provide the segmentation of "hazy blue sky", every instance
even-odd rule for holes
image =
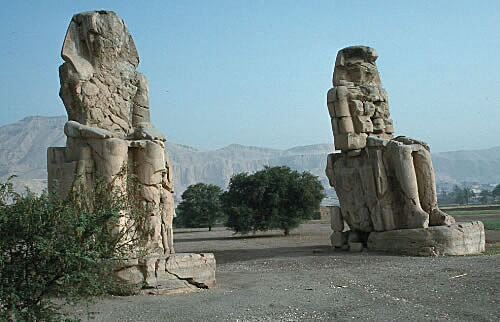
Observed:
[[[279,1],[275,0],[249,1],[3,1],[0,12],[1,74],[0,83],[1,109],[0,126],[33,115],[66,115],[59,93],[58,67],[62,62],[60,51],[66,30],[73,14],[78,12],[99,9],[113,10],[126,21],[141,58],[139,69],[149,78],[152,121],[172,142],[190,145],[204,150],[218,148],[233,143],[281,148],[320,143],[329,143],[333,140],[326,104],[326,92],[331,86],[334,59],[338,50],[348,45],[367,45],[376,48],[380,56],[377,62],[384,86],[388,91],[391,111],[397,134],[411,136],[428,142],[434,152],[500,146],[500,1]]]

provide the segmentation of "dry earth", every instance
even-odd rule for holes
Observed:
[[[329,245],[330,224],[317,222],[302,225],[289,236],[284,237],[277,231],[252,235],[246,237],[236,236],[223,228],[217,228],[213,231],[185,229],[176,231],[176,252],[214,252],[217,260],[217,288],[194,293],[157,296],[108,297],[100,300],[89,308],[71,308],[80,318],[87,320],[87,310],[99,312],[95,317],[96,321],[335,321],[339,320],[388,321],[420,320],[467,321],[500,321],[500,255],[460,257],[440,257],[432,258],[397,256],[370,252],[354,253],[334,251]],[[490,235],[492,239],[497,239],[498,235]]]

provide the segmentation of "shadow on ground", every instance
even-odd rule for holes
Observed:
[[[283,257],[290,258],[308,256],[322,256],[331,255],[334,251],[328,246],[319,246],[288,247],[266,248],[260,248],[227,250],[213,251],[217,260],[217,264],[225,264],[229,263],[262,259]]]
[[[195,238],[188,238],[176,239],[174,243],[192,242],[215,241],[241,240],[250,239],[262,239],[276,237],[276,238],[283,237],[287,237],[282,234],[277,234],[255,235],[244,235],[222,236],[205,237]],[[295,234],[291,234],[288,236],[292,236]]]

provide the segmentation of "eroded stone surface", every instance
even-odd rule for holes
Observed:
[[[453,218],[438,210],[434,174],[428,145],[423,142],[401,136],[393,138],[394,129],[390,114],[387,93],[382,86],[375,61],[378,55],[374,49],[362,46],[355,46],[341,49],[336,58],[333,80],[334,87],[327,93],[327,101],[332,121],[335,146],[341,153],[329,154],[326,173],[339,198],[343,217],[352,229],[365,232],[410,228],[424,228],[430,225],[453,224]]]
[[[188,291],[203,288],[212,288],[216,286],[216,263],[214,255],[210,253],[195,254],[193,253],[179,253],[181,254],[159,255],[154,255],[145,257],[140,259],[134,263],[125,263],[120,267],[116,269],[115,277],[117,281],[127,286],[124,290],[132,294],[162,294]]]
[[[150,287],[157,282],[158,265],[165,267],[168,256],[174,253],[172,222],[175,215],[173,195],[174,191],[173,174],[164,145],[166,138],[150,123],[149,90],[146,77],[136,70],[139,63],[139,57],[133,40],[123,20],[112,11],[91,11],[74,15],[67,30],[61,55],[65,62],[59,67],[60,83],[60,95],[68,114],[68,121],[63,129],[67,137],[66,148],[48,148],[47,157],[49,191],[64,197],[77,183],[91,189],[99,176],[113,183],[121,191],[126,191],[129,182],[138,183],[139,190],[134,198],[138,205],[149,206],[152,213],[144,227],[134,227],[144,241],[149,257],[143,258],[137,265],[129,265],[118,270],[116,278],[120,281],[130,281],[131,285],[140,285]],[[198,258],[184,264],[197,266],[191,268],[202,270],[210,265],[201,266],[202,258]],[[215,274],[215,260],[211,254],[214,265],[206,274]],[[190,254],[181,256],[182,259],[195,256]],[[203,258],[205,262],[210,255],[206,254]],[[183,280],[176,284],[185,284]]]
[[[429,146],[423,142],[402,136],[394,137],[394,129],[390,114],[387,94],[381,83],[375,60],[379,56],[373,48],[361,46],[346,47],[339,51],[336,59],[333,78],[333,88],[327,92],[327,103],[332,123],[335,148],[341,152],[328,155],[326,172],[330,185],[334,187],[340,202],[342,219],[346,221],[351,230],[349,240],[354,233],[362,237],[359,241],[351,241],[355,249],[359,248],[358,242],[367,243],[368,233],[407,229],[425,229],[430,226],[452,225],[455,219],[438,209],[434,170],[432,164]],[[332,230],[341,231],[341,219],[332,215]],[[341,235],[331,239],[338,246]]]
[[[172,220],[174,216],[173,199],[173,176],[164,146],[165,138],[150,122],[147,78],[136,70],[139,58],[134,42],[123,20],[112,11],[93,11],[76,14],[72,19],[65,37],[61,55],[65,62],[60,66],[60,94],[68,114],[68,120],[64,129],[67,139],[66,148],[48,148],[48,172],[49,190],[54,190],[57,186],[61,195],[67,194],[77,178],[85,185],[92,186],[97,176],[113,180],[125,190],[126,176],[117,181],[116,177],[126,167],[128,175],[132,174],[141,185],[137,201],[151,204],[153,211],[149,225],[151,232],[146,235],[149,250],[158,254],[166,254],[173,253]]]

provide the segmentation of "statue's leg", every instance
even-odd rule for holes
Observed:
[[[404,201],[404,205],[403,209],[408,217],[407,222],[408,228],[424,228],[428,227],[429,221],[429,214],[422,209],[420,202],[416,171],[412,154],[413,150],[411,145],[404,145],[395,141],[389,141],[388,146],[396,176],[396,178],[402,191]]]
[[[125,178],[117,178],[116,176],[121,173],[128,161],[128,144],[125,140],[114,138],[109,139],[97,140],[92,140],[91,146],[93,150],[93,156],[97,170],[97,174],[110,181],[115,180],[114,184],[121,187],[125,188]]]
[[[139,197],[142,202],[150,204],[153,208],[149,221],[150,227],[148,243],[148,247],[151,251],[164,254],[162,228],[162,216],[160,212],[160,199],[162,176],[162,172],[164,168],[164,159],[163,146],[161,143],[153,141],[134,141],[130,144],[134,152],[134,173],[141,186]]]
[[[161,226],[162,243],[164,251],[164,254],[169,254],[171,253],[167,240],[167,229],[165,224],[163,222]]]
[[[422,146],[420,146],[417,151],[413,152],[414,164],[417,177],[418,188],[420,203],[424,211],[425,211],[430,215],[429,224],[433,226],[438,225],[447,225],[455,222],[454,218],[441,211],[438,207],[435,178],[430,152]]]
[[[173,245],[173,215],[169,215],[168,217],[167,234],[167,240],[169,249],[171,254],[174,254],[175,252]]]

